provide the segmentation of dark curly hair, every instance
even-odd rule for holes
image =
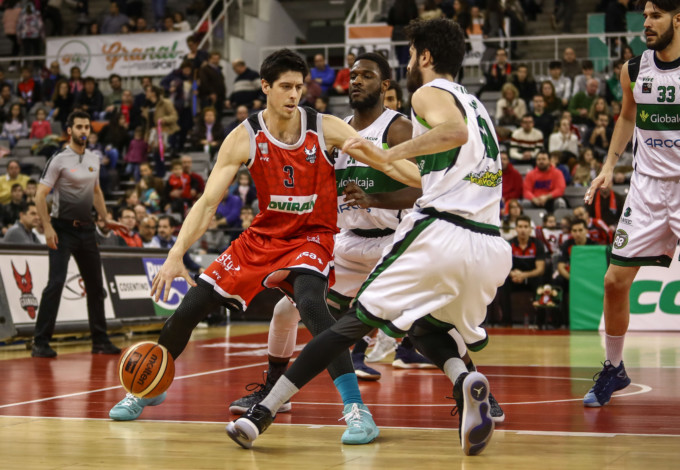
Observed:
[[[666,12],[671,12],[671,13],[675,12],[680,9],[680,0],[637,0],[636,5],[640,7],[644,8],[647,2],[649,1],[653,4],[658,8]]]
[[[304,80],[309,72],[307,64],[303,58],[294,52],[288,49],[280,49],[267,56],[262,63],[260,70],[260,77],[266,81],[271,85],[284,73],[291,71],[301,73]]]
[[[457,23],[448,19],[443,18],[425,21],[413,20],[405,29],[406,36],[415,49],[418,55],[422,54],[424,50],[428,50],[432,56],[434,71],[439,74],[449,74],[454,78],[458,73],[465,54],[465,39],[463,30]]]
[[[374,62],[380,70],[381,80],[387,80],[391,79],[391,69],[387,60],[382,54],[375,52],[368,52],[357,55],[355,59],[357,63],[360,60],[366,60]]]

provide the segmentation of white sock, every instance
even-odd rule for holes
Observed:
[[[285,376],[281,376],[267,396],[262,401],[260,404],[264,406],[270,410],[273,416],[275,416],[278,409],[296,393],[300,390]]]
[[[617,367],[621,364],[622,360],[622,356],[624,344],[625,335],[619,336],[612,336],[605,334],[606,359],[609,360],[612,366]]]
[[[455,385],[456,380],[461,374],[469,372],[465,364],[462,359],[458,358],[449,358],[445,363],[443,369],[445,374],[451,381]]]

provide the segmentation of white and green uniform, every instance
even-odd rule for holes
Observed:
[[[354,182],[367,193],[391,192],[407,186],[387,176],[383,173],[355,160],[347,154],[340,152],[335,162],[337,189],[338,226],[342,229],[336,237],[334,250],[336,281],[328,296],[329,305],[341,311],[348,309],[349,304],[380,258],[384,248],[392,242],[394,232],[400,221],[407,211],[371,208],[365,209],[350,206],[344,202],[343,189],[348,182]],[[359,131],[359,135],[381,148],[388,148],[387,137],[391,124],[403,115],[387,108],[371,125]],[[345,121],[350,122],[353,116],[348,116]]]
[[[425,85],[451,93],[461,106],[468,127],[468,141],[463,146],[436,154],[416,157],[422,178],[423,195],[417,201],[413,212],[406,215],[397,228],[393,243],[386,248],[381,259],[358,293],[357,316],[366,323],[378,327],[391,336],[403,336],[416,320],[423,317],[436,325],[449,329],[455,326],[471,350],[480,350],[488,341],[485,330],[479,326],[485,318],[487,305],[494,299],[497,289],[506,279],[512,264],[510,246],[500,237],[501,165],[496,138],[491,119],[481,103],[461,86],[444,79],[437,79]],[[426,133],[430,127],[423,119],[413,113],[413,138]]]
[[[622,266],[638,266],[649,265],[669,267],[680,235],[680,59],[670,63],[660,62],[653,50],[647,50],[642,55],[629,60],[628,67],[632,90],[636,106],[636,125],[633,138],[634,170],[621,219],[618,224],[612,248],[611,263]]]

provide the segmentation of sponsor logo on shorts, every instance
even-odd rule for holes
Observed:
[[[632,209],[629,207],[627,207],[624,212],[624,217],[630,217],[631,213],[632,213]]]
[[[301,258],[303,257],[307,257],[312,260],[317,262],[322,266],[323,266],[323,262],[321,258],[319,257],[314,253],[308,252],[306,251],[301,253],[296,257],[296,261]]]
[[[215,260],[227,271],[240,271],[241,267],[235,264],[232,258],[231,254],[224,253]]]
[[[294,196],[272,195],[268,206],[268,210],[287,213],[300,214],[311,213],[313,210],[318,196],[314,194],[309,196]]]
[[[625,247],[627,245],[628,241],[628,235],[624,230],[620,229],[619,228],[616,232],[614,239],[613,246],[613,247],[617,249],[621,249]]]
[[[478,173],[471,173],[467,175],[464,179],[465,180],[482,187],[491,187],[489,188],[500,186],[502,181],[502,170],[498,170],[496,173],[486,170]]]
[[[320,241],[320,236],[318,235],[314,236],[307,236],[307,241],[313,242],[318,244],[322,243]]]

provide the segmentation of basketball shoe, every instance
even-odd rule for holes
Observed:
[[[378,381],[381,377],[381,373],[378,371],[366,365],[364,361],[365,357],[364,353],[353,353],[351,356],[353,364],[354,369],[358,379],[369,381]]]
[[[489,393],[490,415],[494,422],[494,423],[498,424],[504,422],[505,415],[503,410],[495,398],[492,393]]]
[[[397,341],[380,330],[377,331],[373,348],[366,356],[366,362],[379,362],[391,353],[394,352],[397,346]]]
[[[109,415],[110,418],[117,421],[128,421],[137,419],[141,414],[145,406],[157,406],[164,402],[168,393],[165,392],[156,397],[148,399],[135,397],[135,396],[129,393],[126,394],[125,398],[118,403],[110,410]]]
[[[396,350],[395,359],[392,364],[393,367],[400,369],[433,369],[437,366],[424,356],[420,354],[413,348],[407,348],[400,344]]]
[[[596,383],[588,392],[585,396],[583,402],[585,407],[600,407],[608,404],[614,392],[625,388],[631,383],[631,379],[627,375],[623,361],[618,367],[614,367],[608,359],[603,364],[603,369],[594,375],[593,379]]]
[[[342,436],[341,440],[343,444],[354,445],[368,444],[374,440],[379,434],[379,430],[372,418],[371,414],[367,407],[363,404],[351,403],[344,406],[343,413],[341,420],[345,420],[347,427]]]
[[[238,419],[227,424],[226,431],[230,438],[242,447],[247,449],[251,448],[256,438],[265,431],[272,424],[274,417],[269,409],[259,404],[255,404],[250,408]]]
[[[456,412],[459,417],[459,435],[462,449],[466,455],[479,455],[489,443],[494,431],[494,421],[490,415],[489,392],[489,386],[486,377],[479,372],[463,373],[457,379],[453,388],[453,396],[456,402]]]
[[[242,415],[253,406],[261,402],[268,394],[274,385],[269,379],[269,375],[265,372],[263,375],[264,383],[253,383],[249,384],[245,387],[247,391],[251,391],[253,392],[231,403],[229,407],[230,412],[235,415]],[[292,407],[290,400],[284,403],[279,409],[277,413],[290,411]]]

